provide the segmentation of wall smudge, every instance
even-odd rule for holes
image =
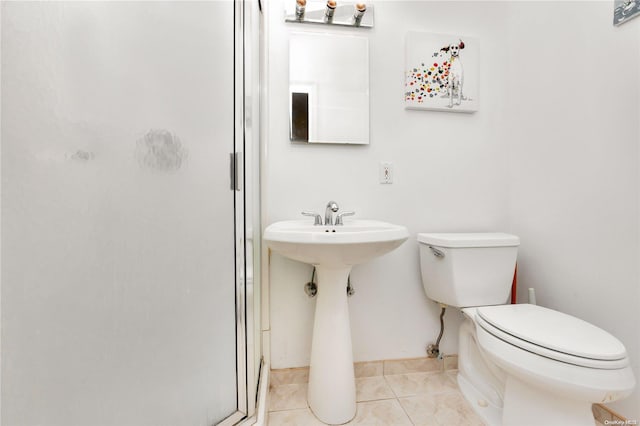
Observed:
[[[69,159],[74,160],[80,162],[87,162],[93,159],[95,155],[91,152],[78,149],[75,153],[69,155]]]
[[[137,140],[136,149],[136,157],[141,167],[157,171],[166,172],[171,172],[180,169],[187,156],[187,152],[180,140],[176,135],[167,130],[161,129],[150,129],[144,136]]]

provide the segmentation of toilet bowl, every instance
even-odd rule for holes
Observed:
[[[610,402],[628,396],[635,387],[635,381],[624,346],[619,340],[602,329],[572,316],[539,306],[527,304],[506,305],[514,269],[519,238],[508,234],[419,234],[421,266],[424,287],[428,297],[439,303],[460,308],[464,316],[459,335],[459,370],[457,378],[461,391],[474,410],[491,426],[532,425],[585,425],[594,423],[591,407],[594,402]]]

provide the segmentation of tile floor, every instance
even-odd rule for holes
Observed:
[[[355,371],[357,391],[357,416],[347,425],[426,426],[455,425],[466,426],[485,425],[463,397],[456,383],[457,365],[457,357],[445,357],[444,361],[426,358],[402,360],[355,363]],[[271,370],[269,401],[268,425],[324,426],[313,414],[307,405],[308,368]]]
[[[423,425],[427,426],[456,425],[482,426],[482,422],[464,399],[457,386],[455,378],[457,364],[454,356],[444,361],[424,358],[410,360],[380,361],[355,364],[355,369],[357,392],[357,415],[348,425]],[[323,425],[312,413],[307,404],[307,392],[308,368],[272,370],[271,375],[269,414],[269,426],[287,425],[308,426]]]

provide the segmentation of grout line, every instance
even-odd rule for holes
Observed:
[[[400,401],[398,397],[395,399],[399,402],[398,403],[405,414],[407,418],[408,418],[410,423],[415,426],[415,424],[413,420],[406,410],[402,403]]]
[[[302,410],[309,409],[308,405],[307,407],[291,408],[284,409],[280,409],[272,410],[268,411],[268,413],[276,413],[290,411]]]
[[[455,370],[455,374],[448,373],[446,372],[444,373],[447,379],[454,383],[457,388],[459,388],[459,386],[457,380],[457,370]],[[454,370],[449,370],[452,371]]]
[[[396,392],[391,385],[387,379],[387,377],[388,376],[384,375],[382,376],[384,380],[387,385],[391,390],[396,399],[398,398],[398,396]]]
[[[397,397],[393,396],[395,397],[382,398],[370,399],[358,401],[356,401],[357,405],[359,403],[364,403],[380,401],[385,401],[397,399]]]
[[[384,375],[385,377],[390,376],[394,376],[413,375],[419,375],[417,374],[424,375],[432,375],[443,374],[447,374],[447,371],[442,371],[440,370],[436,371],[430,370],[432,371],[417,371],[401,373],[390,374],[386,374]],[[455,371],[453,370],[447,370],[450,371]]]
[[[370,377],[364,377],[356,378],[356,390],[357,388],[357,384],[359,380],[377,379],[382,378],[383,380],[384,385],[390,390],[391,390],[391,396],[387,397],[378,397],[371,399],[357,401],[357,390],[356,393],[356,403],[367,402],[378,401],[389,400],[397,398],[393,390],[389,384],[384,378],[384,376],[372,376]]]

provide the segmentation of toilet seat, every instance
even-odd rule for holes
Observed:
[[[627,367],[629,363],[625,349],[620,341],[602,329],[572,316],[536,305],[518,304],[480,307],[476,308],[474,317],[477,324],[493,336],[520,349],[554,360],[578,366],[596,369],[621,369]]]

